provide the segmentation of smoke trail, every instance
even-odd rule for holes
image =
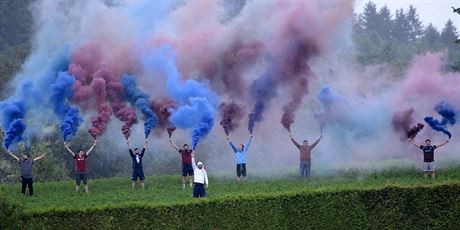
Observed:
[[[414,139],[417,135],[424,127],[424,125],[420,123],[418,123],[418,124],[412,127],[407,133],[407,138],[412,139]]]
[[[158,117],[159,121],[158,124],[158,128],[160,128],[155,130],[162,130],[162,131],[166,130],[168,133],[169,137],[171,137],[176,128],[174,126],[169,120],[170,117],[173,110],[175,110],[177,106],[176,105],[171,99],[163,99],[159,100],[152,100],[150,104],[150,107],[155,113]],[[158,134],[160,134],[159,131]]]
[[[206,137],[213,127],[215,114],[215,106],[218,101],[217,97],[209,88],[208,84],[201,82],[201,83],[194,80],[188,80],[182,83],[180,77],[175,61],[175,50],[169,45],[164,45],[143,58],[143,63],[145,68],[153,72],[159,72],[167,77],[167,83],[168,93],[177,104],[178,108],[174,111],[169,119],[175,127],[188,129],[192,127],[192,147],[194,148],[199,143],[200,139]]]
[[[223,103],[219,106],[222,119],[220,123],[224,129],[224,130],[227,135],[239,126],[239,122],[243,117],[243,113],[242,109],[239,105],[234,102],[229,102],[231,103]]]
[[[150,96],[138,88],[137,87],[137,83],[135,77],[126,74],[122,77],[121,82],[125,90],[125,94],[127,98],[130,103],[135,105],[136,107],[140,109],[143,115],[143,120],[145,121],[144,126],[144,131],[146,138],[150,135],[151,131],[157,126],[158,122],[158,118],[155,114],[150,107],[149,100]]]
[[[401,133],[401,141],[405,141],[408,136],[411,129],[411,124],[414,123],[413,115],[415,109],[411,108],[410,109],[393,114],[392,121],[392,123],[393,129],[397,132]]]
[[[435,111],[440,115],[441,115],[442,119],[441,121],[436,119],[432,117],[425,117],[424,120],[429,124],[431,128],[437,131],[442,132],[447,135],[450,139],[452,135],[451,134],[446,128],[446,125],[451,124],[449,125],[453,125],[456,123],[455,116],[456,115],[452,105],[449,104],[443,101],[442,101],[435,106]]]
[[[294,121],[295,117],[294,113],[300,108],[304,96],[308,94],[308,78],[313,75],[308,64],[308,62],[311,58],[319,53],[319,48],[313,41],[301,35],[299,30],[292,27],[286,35],[285,35],[288,40],[287,44],[289,44],[284,51],[286,53],[281,62],[280,71],[277,75],[281,78],[282,82],[288,83],[292,93],[290,101],[283,107],[283,112],[281,122],[286,129],[290,132],[290,126]]]
[[[322,106],[322,111],[314,114],[314,118],[320,123],[321,129],[322,129],[331,118],[333,111],[331,111],[334,104],[340,97],[334,92],[330,86],[326,85],[322,87],[320,91],[316,97],[320,102]]]
[[[25,130],[26,126],[24,120],[26,111],[26,107],[24,102],[20,101],[14,101],[10,99],[0,103],[0,108],[2,116],[2,127],[5,131],[6,134],[4,138],[4,145],[6,149],[9,149],[10,145],[14,143],[22,140],[22,136]]]
[[[58,116],[61,120],[60,128],[63,139],[65,142],[69,137],[73,137],[76,133],[82,120],[80,117],[78,109],[67,104],[73,95],[72,86],[76,80],[74,76],[70,76],[67,72],[60,72],[57,77],[56,82],[50,85],[50,101],[53,106],[54,111]]]
[[[195,148],[201,139],[207,136],[213,127],[214,121],[214,115],[215,111],[214,107],[210,104],[207,98],[201,97],[194,97],[190,99],[189,104],[179,107],[172,115],[170,119],[172,123],[181,128],[193,128],[192,133],[192,145],[193,149]]]
[[[252,83],[250,87],[250,93],[251,97],[255,100],[255,104],[252,111],[249,115],[248,127],[248,131],[252,134],[254,129],[255,122],[259,122],[263,120],[263,114],[270,101],[276,96],[277,83],[274,77],[273,73],[273,69],[268,69],[270,70],[254,81]]]
[[[122,100],[125,94],[123,86],[120,82],[110,81],[107,86],[107,97],[109,101],[114,114],[123,124],[122,129],[122,133],[127,140],[131,134],[131,127],[138,122],[137,117],[135,109],[129,106],[125,103]]]

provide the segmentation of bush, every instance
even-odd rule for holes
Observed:
[[[425,187],[415,187],[409,188],[395,187],[373,190],[356,190],[329,192],[301,192],[272,196],[255,195],[236,198],[229,198],[214,200],[202,200],[192,203],[163,206],[151,204],[140,205],[132,204],[121,207],[99,207],[83,210],[56,210],[32,213],[27,214],[29,221],[24,224],[23,228],[44,228],[63,229],[79,227],[85,229],[103,228],[126,229],[194,229],[202,228],[207,229],[300,229],[321,228],[332,229],[361,229],[365,228],[378,229],[388,228],[407,229],[445,229],[452,228],[460,223],[460,183],[449,184]]]

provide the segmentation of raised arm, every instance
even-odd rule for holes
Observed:
[[[146,138],[144,142],[143,150],[144,149],[145,150],[148,144],[148,139]]]
[[[76,154],[69,148],[66,142],[64,142],[64,145],[67,151],[68,151],[74,158]]]
[[[9,150],[7,151],[9,155],[15,159],[15,160],[19,162],[21,160],[16,156]]]
[[[181,149],[173,142],[172,138],[169,138],[169,142],[173,147],[175,149],[178,151]]]
[[[445,142],[439,145],[437,145],[437,148],[441,147],[447,144],[448,142],[449,144],[449,140],[446,140]]]
[[[300,149],[301,145],[295,141],[291,133],[289,133],[289,136],[291,140],[298,149]]]
[[[413,145],[418,148],[422,147],[414,142],[413,141],[413,140],[409,138],[409,142]]]
[[[312,144],[311,148],[314,149],[312,148],[316,147],[322,138],[323,137],[322,134],[321,135],[317,141],[313,144]]]
[[[247,151],[249,148],[251,144],[253,136],[253,133],[252,135],[251,133],[250,138],[245,147],[245,151]]]
[[[229,135],[228,134],[226,138],[230,145],[232,149],[235,153],[238,151],[236,147],[236,145],[235,147],[231,140]]]
[[[91,148],[86,152],[86,155],[89,156],[89,153],[94,149],[97,144],[97,139],[95,139],[93,144]]]
[[[209,185],[209,183],[207,174],[206,170],[204,174],[205,174],[205,182],[204,180],[206,187],[207,189]]]
[[[40,160],[45,157],[46,153],[45,153],[40,156],[33,159],[33,161],[36,161]]]
[[[192,158],[192,166],[195,172],[196,169],[197,171],[197,167],[195,163],[195,154],[194,150],[191,154]]]
[[[127,137],[126,142],[129,150],[131,150],[132,149],[130,143],[129,139]]]

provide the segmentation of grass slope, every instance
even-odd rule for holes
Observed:
[[[109,207],[123,207],[127,205],[152,206],[166,206],[174,204],[185,204],[194,202],[191,196],[191,190],[188,186],[184,191],[180,190],[180,176],[157,176],[146,178],[146,187],[144,191],[138,190],[131,192],[129,178],[114,178],[94,180],[89,180],[90,194],[76,193],[73,181],[34,183],[34,197],[20,195],[20,184],[0,184],[0,195],[19,203],[24,207],[26,213],[34,214],[58,210],[88,210]],[[421,172],[415,169],[401,170],[390,170],[369,174],[365,176],[355,172],[343,172],[340,176],[322,177],[315,177],[304,181],[291,177],[272,179],[251,179],[242,183],[237,183],[234,179],[210,178],[210,186],[207,191],[208,195],[207,201],[220,200],[231,198],[258,196],[276,196],[301,192],[314,193],[333,192],[338,191],[378,189],[390,186],[405,187],[430,186],[445,184],[460,184],[460,168],[452,168],[438,172],[438,177],[435,181],[423,178]]]

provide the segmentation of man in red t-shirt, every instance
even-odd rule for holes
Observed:
[[[78,150],[78,155],[73,152],[68,146],[66,142],[64,142],[64,145],[66,149],[70,152],[75,160],[76,176],[76,191],[78,192],[79,190],[81,181],[83,180],[84,188],[85,188],[85,192],[88,193],[87,174],[87,170],[86,161],[88,157],[90,152],[94,149],[97,143],[97,142],[96,138],[92,146],[86,153],[82,150]]]
[[[192,155],[193,150],[189,149],[188,145],[184,144],[182,149],[181,149],[173,142],[171,138],[170,137],[169,142],[181,155],[182,159],[182,189],[185,189],[186,177],[189,176],[190,184],[191,189],[193,186],[193,178],[194,172],[192,164]]]

